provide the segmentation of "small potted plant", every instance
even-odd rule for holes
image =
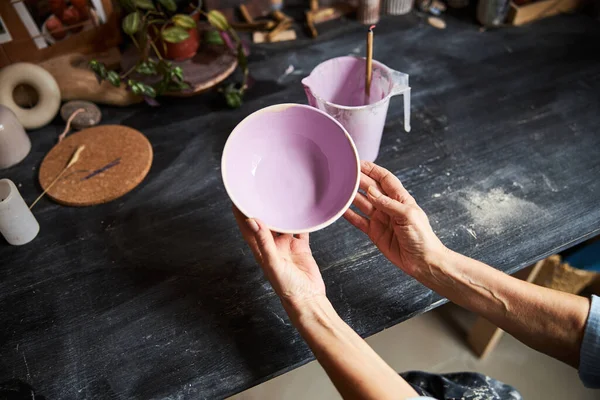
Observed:
[[[123,9],[129,13],[122,19],[122,29],[129,36],[139,52],[139,60],[133,67],[121,74],[107,69],[105,65],[95,60],[90,61],[90,66],[100,81],[107,80],[117,88],[123,81],[133,93],[142,96],[149,104],[156,105],[154,98],[163,94],[187,89],[189,86],[185,81],[181,67],[174,65],[170,60],[183,60],[194,56],[198,50],[200,38],[197,27],[197,19],[189,15],[177,13],[177,6],[174,0],[120,0]],[[246,58],[246,52],[239,37],[231,27],[222,13],[214,10],[203,14],[211,25],[218,32],[221,39],[220,44],[227,45],[237,56],[239,65],[243,72],[244,79],[241,85],[230,84],[223,90],[228,104],[233,107],[240,106],[243,94],[247,87],[248,72]],[[132,79],[132,74],[152,78],[147,80]]]

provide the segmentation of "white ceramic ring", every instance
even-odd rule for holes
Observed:
[[[56,81],[50,73],[41,67],[37,65],[29,63],[16,63],[0,69],[0,104],[4,105],[13,111],[24,128],[29,129],[37,129],[49,123],[56,115],[60,107],[60,90]],[[25,84],[29,85],[37,92],[39,99],[38,103],[32,108],[28,109],[20,107],[14,100],[13,93],[14,89],[21,84]]]

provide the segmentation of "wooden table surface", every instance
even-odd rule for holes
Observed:
[[[151,141],[156,159],[143,185],[113,203],[87,208],[62,207],[45,198],[33,209],[42,229],[33,243],[17,248],[0,241],[0,382],[14,378],[27,382],[48,399],[184,399],[217,398],[231,395],[310,361],[313,355],[293,327],[239,235],[221,179],[220,156],[228,134],[245,115],[268,105],[285,102],[306,103],[300,81],[316,64],[333,57],[364,52],[365,28],[354,22],[335,22],[315,40],[306,39],[254,48],[250,69],[256,81],[241,109],[228,111],[217,93],[186,99],[165,99],[160,109],[141,105],[124,109],[103,107],[103,123],[120,123],[142,131]],[[473,22],[448,17],[448,29],[436,30],[414,14],[384,19],[375,30],[375,59],[410,75],[412,90],[412,133],[403,132],[401,97],[391,103],[378,162],[396,174],[428,214],[434,229],[446,245],[509,273],[600,233],[600,23],[584,16],[559,16],[522,27],[481,32]],[[329,298],[343,319],[364,337],[438,306],[445,301],[391,265],[361,233],[342,220],[311,236],[312,247],[323,274]],[[63,128],[58,118],[52,125],[31,133],[33,151],[22,164],[0,173],[16,183],[29,203],[38,196],[37,168]],[[295,72],[283,74],[291,64]]]

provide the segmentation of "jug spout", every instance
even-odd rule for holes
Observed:
[[[312,91],[312,90],[310,86],[310,76],[303,78],[301,82],[304,88],[305,93],[307,97],[309,105],[313,106],[318,108],[316,102],[316,98]]]
[[[404,127],[406,132],[410,132],[411,128],[410,123],[410,99],[411,89],[409,85],[409,75],[401,72],[389,69],[393,83],[392,91],[392,95],[396,95],[403,94],[404,112]]]

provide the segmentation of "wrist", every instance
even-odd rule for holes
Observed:
[[[297,300],[289,300],[291,299],[282,300],[282,303],[293,324],[300,330],[303,328],[317,323],[321,325],[330,325],[335,319],[339,317],[330,302],[325,295],[321,295],[305,299]]]
[[[416,269],[413,277],[430,288],[434,285],[438,285],[444,283],[453,283],[454,267],[456,258],[459,254],[451,250],[442,244],[439,248],[434,251],[430,251],[424,261],[424,265]]]

